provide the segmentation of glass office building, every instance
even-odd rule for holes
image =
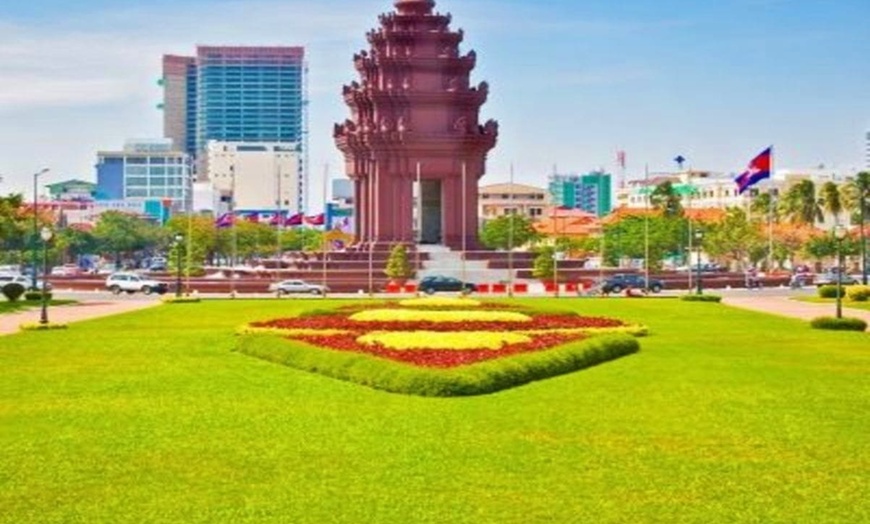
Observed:
[[[303,143],[304,76],[305,72],[304,47],[245,47],[199,46],[195,57],[164,55],[162,84],[164,88],[164,135],[174,141],[176,147],[195,157],[199,157],[210,140],[233,142],[282,142]]]
[[[582,175],[550,175],[548,187],[552,205],[576,209],[581,209],[600,217],[607,215],[612,211],[612,179],[611,174],[597,171]]]

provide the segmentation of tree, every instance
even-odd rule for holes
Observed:
[[[649,267],[654,268],[661,268],[662,260],[667,256],[678,256],[686,246],[685,232],[687,228],[687,220],[682,216],[655,215],[650,217],[636,216],[628,216],[617,222],[609,224],[604,227],[605,242],[605,259],[608,264],[615,264],[618,258],[625,257],[636,259],[645,259],[648,248],[649,254]]]
[[[850,211],[853,215],[852,223],[857,222],[859,226],[859,250],[861,255],[862,283],[866,286],[868,282],[867,267],[868,258],[867,253],[867,243],[865,231],[865,225],[867,217],[870,216],[870,172],[865,171],[857,174],[855,179],[846,184],[843,189],[843,195],[844,207]]]
[[[708,226],[703,237],[703,244],[705,252],[713,258],[723,258],[731,262],[740,263],[747,259],[754,260],[766,256],[766,245],[761,230],[761,221],[748,222],[744,209],[733,207],[727,210],[725,218],[720,222]]]
[[[122,255],[132,253],[156,246],[161,235],[161,228],[134,216],[116,211],[107,211],[101,215],[94,229],[93,235],[101,251],[113,254],[117,265],[119,263]]]
[[[843,208],[840,189],[834,181],[828,181],[821,186],[819,202],[822,208],[829,213],[834,216],[836,222],[839,222],[839,216]]]
[[[789,221],[793,223],[800,223],[812,225],[823,220],[822,210],[817,199],[814,183],[810,180],[802,180],[788,189],[783,200],[783,210]]]
[[[480,239],[485,246],[491,249],[508,249],[525,245],[538,239],[539,235],[534,228],[532,219],[528,217],[519,215],[508,215],[489,220],[485,223],[480,234]]]
[[[22,251],[27,246],[27,237],[32,227],[32,223],[28,228],[28,223],[21,213],[23,197],[20,193],[0,198],[0,262],[11,263],[17,263],[21,261]]]
[[[779,221],[779,209],[773,197],[770,193],[762,193],[751,199],[750,209],[752,217],[766,217],[765,220],[771,219],[775,223]]]
[[[650,195],[650,202],[654,208],[666,216],[673,217],[683,215],[683,209],[680,195],[674,187],[671,181],[664,181],[656,186]]]
[[[533,262],[533,277],[543,280],[552,280],[555,274],[554,267],[555,248],[552,246],[544,246],[537,250],[537,255]]]
[[[388,259],[384,273],[391,279],[395,281],[404,281],[413,276],[414,272],[408,260],[407,251],[403,244],[398,244],[392,248],[390,255]]]
[[[60,259],[66,261],[76,261],[79,256],[95,253],[98,249],[98,242],[92,233],[73,227],[66,227],[57,232],[54,248],[58,253]]]

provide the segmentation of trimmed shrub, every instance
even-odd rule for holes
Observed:
[[[161,299],[162,302],[168,304],[177,304],[198,303],[202,301],[199,297],[189,296],[176,297],[174,296],[168,296]]]
[[[818,288],[818,294],[820,298],[824,298],[828,299],[837,297],[837,285],[824,285]],[[845,288],[843,288],[843,295],[845,295]]]
[[[688,295],[681,295],[680,298],[681,301],[695,302],[708,302],[719,303],[722,301],[722,297],[718,295],[704,295],[690,294]]]
[[[15,302],[19,300],[26,290],[24,286],[18,283],[14,282],[10,282],[3,286],[0,290],[7,300],[11,302]]]
[[[412,366],[360,353],[325,350],[299,342],[262,334],[238,336],[236,350],[245,354],[305,371],[315,372],[331,377],[390,392],[431,397],[441,397],[483,395],[583,369],[639,351],[639,342],[629,335],[608,335],[580,341],[549,350],[515,355],[455,368],[445,369]]]
[[[870,300],[870,286],[851,286],[846,289],[846,295],[849,300],[857,302],[865,302]]]
[[[25,300],[30,302],[41,301],[43,300],[43,292],[39,291],[27,291],[24,295]],[[50,292],[46,292],[46,300],[52,300],[53,294]]]
[[[33,323],[23,324],[19,326],[22,331],[43,331],[64,330],[68,328],[68,325],[64,323],[52,323],[50,322],[45,324],[37,323]]]
[[[862,332],[867,329],[867,324],[864,320],[855,318],[818,317],[811,321],[811,327],[815,329],[847,331],[857,331]]]

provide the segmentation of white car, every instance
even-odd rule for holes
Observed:
[[[166,283],[146,278],[134,273],[115,273],[108,277],[105,284],[106,288],[114,294],[119,294],[124,291],[130,294],[140,291],[147,295],[153,293],[163,294],[167,292],[169,287]]]
[[[1,287],[9,283],[17,283],[22,285],[28,290],[32,289],[32,285],[33,283],[30,277],[22,275],[0,274],[0,287]],[[36,284],[36,289],[39,290],[51,291],[52,287],[52,283],[47,283],[41,279],[37,279]]]
[[[275,292],[280,295],[296,293],[322,295],[328,291],[328,287],[320,285],[308,283],[302,280],[286,280],[276,284],[274,283],[269,286],[269,292]]]

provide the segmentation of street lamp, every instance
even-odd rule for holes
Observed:
[[[181,277],[182,255],[182,251],[181,246],[184,239],[183,235],[177,232],[174,238],[177,258],[176,277],[176,290],[175,294],[176,298],[181,298]]]
[[[40,235],[38,225],[38,205],[37,198],[38,178],[49,171],[48,167],[41,170],[33,174],[33,227],[32,272],[32,276],[31,281],[32,289],[36,290],[36,270],[38,262],[38,249],[37,240]]]
[[[694,236],[696,241],[697,251],[697,263],[696,294],[701,295],[703,294],[702,283],[701,256],[701,252],[703,236],[703,231],[700,229],[695,229]]]
[[[836,254],[838,267],[837,274],[836,312],[836,318],[842,318],[842,273],[844,269],[843,265],[842,250],[842,242],[845,238],[847,232],[845,227],[839,224],[834,227],[834,234],[836,241]]]
[[[48,251],[48,244],[53,235],[52,230],[47,227],[43,227],[40,232],[40,236],[43,241],[43,285],[41,290],[42,304],[40,324],[48,324],[47,303],[47,292],[45,279],[48,274],[48,259],[47,255]],[[34,276],[36,269],[34,265]],[[35,283],[33,288],[36,289]]]

